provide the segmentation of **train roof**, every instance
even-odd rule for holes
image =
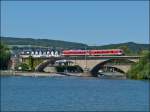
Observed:
[[[121,49],[95,49],[91,51],[103,50],[123,50]],[[83,50],[79,49],[81,50],[62,50],[65,51],[90,51],[88,50]]]

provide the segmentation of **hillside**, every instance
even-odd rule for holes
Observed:
[[[1,41],[8,45],[30,45],[34,46],[38,47],[36,46],[49,47],[57,48],[72,49],[76,48],[80,49],[88,46],[85,44],[73,42],[62,41],[58,40],[44,39],[40,39],[24,38],[17,38],[5,37],[1,37]]]
[[[126,43],[112,44],[100,46],[90,46],[91,49],[112,49],[119,48],[121,46],[128,46],[129,49],[133,52],[139,52],[141,50],[148,50],[149,49],[149,45],[147,44],[139,44],[132,42],[128,42]]]
[[[136,53],[142,50],[147,50],[149,49],[149,45],[147,44],[139,44],[132,42],[123,43],[115,44],[111,44],[100,46],[89,46],[85,44],[81,43],[71,42],[56,40],[46,39],[40,39],[24,38],[17,38],[5,37],[1,37],[1,41],[9,45],[20,45],[24,46],[29,45],[33,47],[50,47],[60,49],[85,49],[86,46],[86,49],[112,49],[119,48],[121,46],[128,46],[128,47],[132,52]]]

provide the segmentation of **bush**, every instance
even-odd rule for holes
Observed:
[[[4,70],[8,69],[9,64],[10,60],[10,56],[11,56],[9,49],[6,44],[5,46],[3,43],[0,43],[0,70]]]
[[[23,63],[19,64],[16,68],[16,70],[23,71],[29,71],[29,65],[26,64],[26,63]]]
[[[139,61],[138,63],[134,64],[128,72],[127,77],[133,79],[150,79],[150,69],[149,71],[150,65],[150,52],[145,52],[143,55],[143,56]]]

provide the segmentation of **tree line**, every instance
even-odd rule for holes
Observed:
[[[150,79],[150,68],[149,70],[150,66],[150,51],[143,51],[141,54],[142,58],[141,56],[141,59],[139,60],[140,61],[132,65],[131,69],[128,71],[127,77],[131,79]]]
[[[0,70],[4,70],[8,69],[10,61],[11,54],[9,49],[7,45],[4,45],[1,41],[0,46]]]

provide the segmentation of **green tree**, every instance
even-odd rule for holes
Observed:
[[[143,52],[142,58],[140,59],[138,63],[134,64],[128,72],[127,77],[133,79],[150,79],[150,69],[149,71],[150,65],[150,52]]]
[[[137,53],[142,56],[143,55],[145,55],[150,51],[146,50],[141,50]]]
[[[3,70],[8,69],[9,61],[10,63],[10,58],[11,54],[8,47],[6,47],[8,46],[2,43],[0,43],[0,69]]]
[[[16,70],[24,71],[28,71],[29,69],[29,65],[28,65],[25,63],[20,63],[16,68]]]
[[[34,60],[32,56],[29,56],[29,66],[32,71],[34,71]]]
[[[123,45],[125,46],[120,46],[119,49],[122,49],[126,55],[131,55],[132,52],[131,51],[129,48],[130,47]]]

